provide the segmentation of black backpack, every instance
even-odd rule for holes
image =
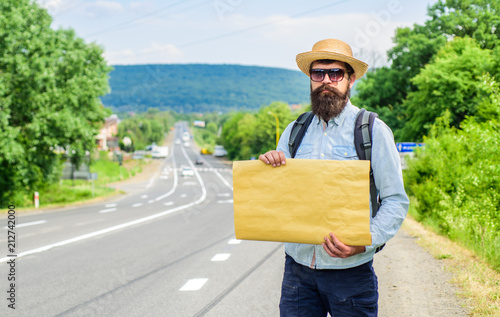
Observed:
[[[357,115],[355,123],[354,134],[354,142],[358,158],[361,160],[371,160],[372,135],[373,123],[378,116],[376,113],[361,109]],[[313,113],[310,111],[299,115],[291,130],[288,147],[292,158],[294,158],[298,149],[307,130],[314,117]],[[378,197],[374,180],[373,171],[370,165],[370,197],[372,204],[372,217],[375,217],[378,211],[381,202]],[[385,246],[383,245],[376,249],[376,253],[379,251]]]

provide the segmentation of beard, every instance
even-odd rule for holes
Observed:
[[[310,95],[311,101],[312,112],[316,115],[321,119],[327,122],[332,118],[337,117],[342,112],[346,105],[350,96],[350,88],[348,87],[345,95],[336,89],[324,84],[312,91]],[[323,90],[327,90],[327,92],[323,92]]]

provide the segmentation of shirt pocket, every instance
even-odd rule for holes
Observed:
[[[296,153],[295,158],[305,158],[310,159],[314,148],[315,147],[311,144],[303,144],[301,145],[300,145]]]
[[[333,146],[332,151],[332,156],[334,160],[357,160],[359,159],[356,152],[355,148],[350,146]]]

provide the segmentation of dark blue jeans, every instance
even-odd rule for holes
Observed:
[[[325,317],[328,311],[332,317],[363,316],[377,316],[378,306],[378,287],[377,278],[372,267],[372,261],[354,268],[339,270],[314,270],[295,262],[290,256],[286,255],[285,267],[280,304],[280,316],[290,317],[294,316],[307,317]]]

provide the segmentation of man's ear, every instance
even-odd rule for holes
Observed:
[[[355,80],[356,80],[356,76],[355,73],[352,73],[349,78],[349,86],[351,89],[353,85]]]

